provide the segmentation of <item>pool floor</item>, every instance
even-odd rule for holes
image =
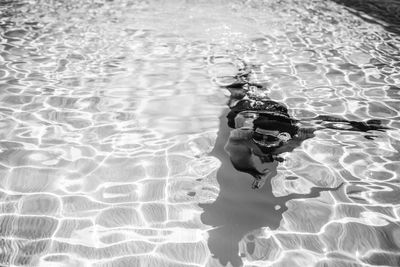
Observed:
[[[188,1],[41,1],[2,1],[0,8],[0,266],[171,266],[175,267],[204,266],[210,267],[227,266],[319,266],[400,266],[400,122],[400,36],[394,29],[394,22],[337,1],[296,0],[266,1]],[[355,122],[379,121],[380,128],[364,131],[352,131],[332,123],[315,131],[313,137],[305,139],[290,151],[279,153],[279,160],[259,163],[266,172],[264,184],[258,189],[252,188],[254,174],[236,165],[235,157],[249,153],[228,145],[234,133],[227,118],[234,96],[226,87],[236,79],[242,63],[250,67],[250,83],[262,85],[262,90],[253,92],[285,106],[290,117],[312,127],[311,119],[320,116],[329,116]]]

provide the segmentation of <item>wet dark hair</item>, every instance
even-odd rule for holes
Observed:
[[[257,111],[261,117],[269,118],[269,119],[283,122],[291,124],[295,121],[289,117],[287,108],[283,104],[270,100],[257,100],[242,99],[233,107],[231,109],[227,116],[228,120],[228,126],[231,128],[235,128],[235,119],[238,114],[243,111]]]

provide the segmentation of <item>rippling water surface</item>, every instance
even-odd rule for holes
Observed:
[[[0,7],[0,265],[31,266],[347,266],[400,266],[399,109],[400,105],[400,37],[376,20],[333,2],[308,0],[258,1],[50,1],[1,1]],[[285,160],[276,166],[277,172],[262,189],[252,191],[250,176],[238,172],[225,175],[243,176],[238,195],[226,182],[216,180],[222,159],[209,152],[221,142],[227,127],[224,117],[228,95],[218,84],[219,77],[234,75],[237,71],[233,62],[238,58],[256,66],[255,80],[267,84],[270,99],[287,105],[291,116],[300,120],[320,115],[330,115],[351,120],[379,119],[389,130],[364,132],[321,130],[292,152],[283,155]],[[312,195],[314,188],[336,188],[343,183],[340,188]],[[224,189],[233,191],[229,199],[220,200]]]

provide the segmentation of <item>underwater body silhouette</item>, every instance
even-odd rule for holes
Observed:
[[[314,137],[314,132],[325,128],[341,130],[366,132],[372,130],[382,130],[387,129],[377,120],[370,120],[365,122],[351,121],[329,116],[321,115],[314,118],[301,121],[291,118],[285,105],[271,100],[263,93],[267,90],[264,85],[250,82],[249,76],[251,72],[247,64],[243,63],[232,83],[222,86],[230,91],[228,106],[220,117],[220,124],[215,146],[209,154],[216,157],[222,162],[217,174],[217,181],[220,187],[220,191],[216,200],[210,204],[200,204],[204,211],[201,216],[203,223],[215,227],[209,231],[208,246],[214,257],[218,259],[224,267],[229,263],[233,266],[242,266],[243,262],[239,250],[239,242],[251,231],[264,227],[268,227],[273,230],[279,227],[283,214],[287,209],[286,204],[289,200],[298,199],[314,198],[319,196],[321,192],[338,190],[344,183],[332,188],[314,187],[309,194],[292,194],[280,197],[273,196],[271,183],[266,181],[272,179],[277,173],[278,164],[285,160],[280,155],[286,152],[290,152],[301,145],[304,140]],[[251,254],[255,246],[250,241],[247,245],[247,252]],[[303,127],[304,122],[314,127]]]

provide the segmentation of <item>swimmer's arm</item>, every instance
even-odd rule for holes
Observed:
[[[314,132],[318,129],[314,128],[299,128],[295,137],[294,138],[294,139],[298,139],[302,141],[307,139],[315,137],[315,136]]]
[[[325,115],[319,115],[319,116],[301,121],[301,122],[308,121],[315,121],[313,126],[317,129],[314,130],[327,129],[341,130],[352,131],[361,131],[366,132],[372,130],[381,130],[388,129],[387,127],[383,126],[381,120],[368,120],[364,122],[362,121],[352,121],[341,118]]]

